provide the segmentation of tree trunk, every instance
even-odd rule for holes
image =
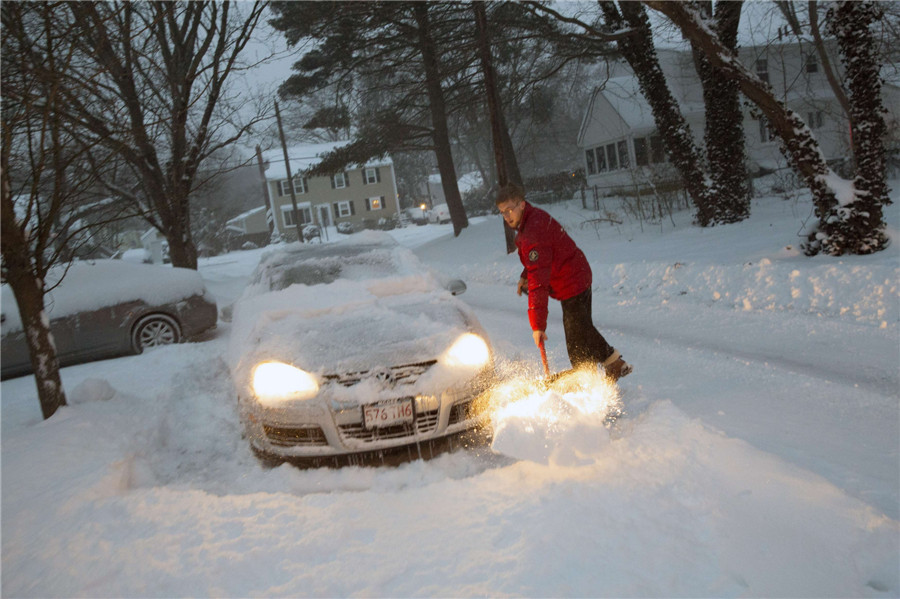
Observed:
[[[838,177],[827,165],[816,140],[811,131],[801,118],[773,95],[771,88],[737,60],[737,56],[725,48],[720,41],[703,26],[695,12],[682,3],[653,0],[645,0],[646,4],[667,16],[679,27],[684,35],[698,45],[721,74],[738,81],[742,93],[762,111],[770,125],[783,142],[783,151],[812,192],[818,223],[818,230],[811,233],[804,248],[808,256],[823,252],[835,256],[847,253],[864,254],[882,250],[888,245],[880,209],[868,213],[863,202],[874,202],[878,207],[885,202],[883,198],[866,198],[870,194],[859,189],[847,190]],[[862,99],[851,97],[851,106]],[[863,34],[858,30],[855,35]]]
[[[733,80],[719,76],[701,50],[694,45],[693,54],[696,68],[702,84],[706,118],[704,138],[711,183],[711,196],[716,199],[701,209],[698,205],[697,221],[703,226],[741,222],[750,216],[750,194],[746,166],[745,139],[738,84]],[[720,2],[716,3],[713,28],[726,47],[733,51],[736,49],[738,25],[741,12],[742,2]],[[704,3],[712,15],[712,2]]]
[[[484,2],[477,1],[472,3],[477,27],[479,51],[491,124],[492,140],[498,187],[502,187],[510,183],[522,185],[521,175],[505,122],[501,105],[492,61],[490,35]],[[506,250],[508,254],[515,251],[515,233],[502,218]]]
[[[451,151],[449,131],[437,52],[431,31],[428,13],[429,9],[427,2],[415,2],[412,8],[418,27],[418,40],[423,62],[432,120],[433,139],[435,147],[435,153],[445,198],[454,228],[454,236],[458,236],[468,225],[468,221],[459,190]]]
[[[600,4],[607,26],[617,30],[627,27],[634,29],[634,34],[617,42],[620,51],[635,73],[642,93],[650,106],[657,126],[667,148],[673,165],[678,171],[685,187],[697,208],[697,222],[703,226],[710,223],[704,221],[711,212],[714,199],[706,183],[701,154],[694,141],[677,102],[671,93],[659,64],[653,41],[649,20],[643,6],[637,2],[619,2],[620,16],[615,2],[603,0]]]
[[[3,153],[2,178],[2,197],[0,201],[0,252],[2,252],[4,276],[15,296],[28,346],[43,417],[47,420],[61,407],[66,405],[66,399],[59,372],[60,368],[43,302],[43,279],[35,276],[29,254],[25,249],[29,247],[25,235],[26,230],[18,226],[12,201],[6,148]],[[8,140],[4,137],[4,146]]]
[[[857,198],[849,208],[850,212],[846,220],[846,237],[857,249],[851,253],[868,253],[883,249],[889,242],[884,232],[883,206],[890,204],[885,178],[886,167],[884,141],[886,127],[883,115],[885,111],[881,98],[882,81],[879,72],[879,62],[870,26],[882,18],[883,10],[876,2],[845,1],[837,2],[831,27],[839,42],[850,96],[850,115],[853,126],[852,148],[856,163],[855,189]]]

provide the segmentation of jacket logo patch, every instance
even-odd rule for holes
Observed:
[[[538,261],[539,257],[537,250],[531,250],[529,254],[529,261],[534,262]]]

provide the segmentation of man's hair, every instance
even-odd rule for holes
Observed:
[[[509,183],[499,188],[495,204],[499,205],[504,202],[512,200],[514,201],[519,200],[524,200],[525,196],[525,191],[523,187],[513,183]]]

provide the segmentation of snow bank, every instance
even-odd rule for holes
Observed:
[[[209,366],[196,351],[170,357],[184,361],[172,380],[183,385],[151,402],[118,390],[113,399],[66,408],[47,423],[4,437],[4,471],[17,473],[15,486],[4,485],[4,529],[4,596],[435,596],[878,596],[897,592],[898,524],[820,478],[693,421],[668,401],[657,402],[637,419],[619,422],[610,435],[602,425],[585,424],[576,436],[587,441],[590,429],[604,435],[586,449],[591,460],[502,461],[472,452],[386,469],[299,470],[286,466],[264,472],[230,438],[236,424],[208,376],[197,382],[189,373]]]

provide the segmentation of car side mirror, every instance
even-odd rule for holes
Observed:
[[[5,323],[6,319],[6,318],[5,314],[0,314],[0,324]]]
[[[456,279],[450,281],[447,285],[447,289],[455,296],[464,293],[467,289],[466,284],[461,280]]]
[[[219,309],[219,318],[224,322],[231,323],[233,315],[234,304],[229,304]]]

